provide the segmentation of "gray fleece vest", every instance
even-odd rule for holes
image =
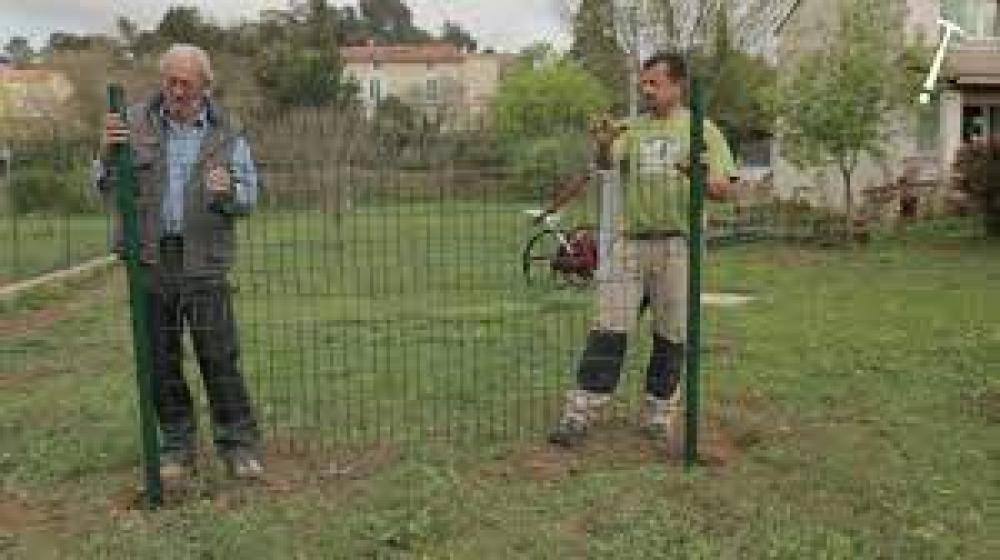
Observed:
[[[199,155],[193,167],[185,189],[183,274],[193,276],[216,276],[225,274],[232,266],[234,254],[234,216],[211,210],[213,198],[208,192],[205,181],[208,170],[216,166],[231,169],[234,146],[241,133],[227,115],[209,101],[207,108],[208,131],[202,141]],[[135,170],[138,184],[137,209],[140,237],[140,257],[143,263],[156,267],[159,257],[159,244],[162,233],[161,206],[169,178],[167,142],[161,110],[161,97],[157,96],[148,102],[131,107],[128,114],[132,138]]]

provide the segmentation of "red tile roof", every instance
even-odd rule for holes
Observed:
[[[60,73],[47,70],[37,69],[17,69],[0,67],[0,81],[7,82],[34,83],[56,81],[64,78]]]
[[[371,62],[394,63],[458,63],[464,60],[465,54],[454,45],[449,43],[425,43],[421,44],[401,45],[376,45],[345,47],[340,50],[346,63],[362,63]]]

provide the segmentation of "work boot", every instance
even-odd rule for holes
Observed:
[[[653,395],[646,395],[644,411],[641,428],[650,439],[660,440],[669,437],[677,423],[681,409],[676,398],[667,399],[659,398]]]
[[[578,389],[567,391],[566,401],[563,413],[555,429],[549,434],[548,441],[553,444],[568,448],[577,447],[585,439],[589,426],[597,412],[611,399],[611,394],[596,393]]]
[[[225,465],[228,473],[231,477],[242,480],[258,480],[262,478],[264,473],[262,462],[258,454],[247,450],[237,450],[228,454],[224,458]]]

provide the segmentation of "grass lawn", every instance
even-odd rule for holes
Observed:
[[[708,255],[707,290],[748,292],[758,299],[745,306],[706,308],[704,467],[686,473],[676,459],[676,445],[645,441],[634,428],[648,336],[637,337],[620,397],[584,449],[566,453],[544,445],[544,432],[554,419],[591,316],[588,292],[527,290],[518,275],[518,249],[530,232],[516,206],[455,204],[370,207],[338,220],[317,214],[259,214],[241,229],[241,262],[234,276],[246,371],[257,399],[270,450],[268,481],[247,487],[225,480],[207,452],[202,476],[188,487],[171,490],[165,510],[150,514],[135,508],[138,445],[124,281],[120,270],[6,304],[0,315],[0,554],[18,558],[919,558],[997,558],[1000,529],[988,506],[1000,501],[1000,299],[1000,246],[940,232],[875,243],[852,251],[761,244],[723,248]]]
[[[15,216],[5,215],[0,218],[0,286],[56,270],[73,266],[108,253],[109,225],[107,218],[99,215],[47,215]]]

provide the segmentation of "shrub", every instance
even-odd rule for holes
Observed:
[[[957,188],[969,197],[975,211],[983,216],[987,234],[991,237],[1000,237],[1000,134],[993,137],[967,144],[959,150],[956,160],[956,170],[958,174]]]
[[[10,172],[9,197],[12,211],[21,214],[40,212],[54,212],[65,214],[92,212],[99,209],[99,199],[91,185],[90,166],[79,163],[68,169],[60,169],[33,164],[25,167],[16,167]]]

